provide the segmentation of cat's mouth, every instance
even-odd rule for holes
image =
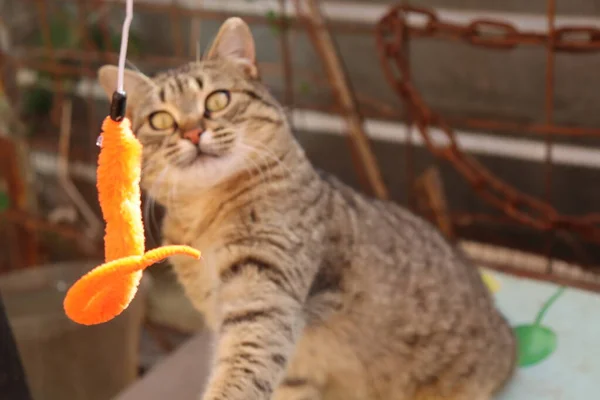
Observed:
[[[193,167],[200,164],[209,161],[207,160],[215,159],[219,157],[219,155],[207,149],[202,149],[198,146],[196,148],[194,153],[190,153],[185,162],[183,162],[181,166],[188,168]]]
[[[192,168],[206,164],[212,164],[215,160],[223,158],[228,153],[230,149],[225,149],[217,143],[213,143],[209,141],[204,142],[199,140],[198,143],[194,143],[188,140],[182,140],[180,143],[180,154],[175,164],[179,167],[187,169],[188,168]]]
[[[197,146],[196,149],[196,159],[203,157],[208,157],[215,158],[219,156],[220,155],[215,152],[211,152],[210,149],[203,149],[199,146]]]

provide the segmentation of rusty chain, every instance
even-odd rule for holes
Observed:
[[[446,121],[426,104],[412,83],[407,44],[410,37],[432,37],[466,41],[475,46],[505,50],[528,44],[551,46],[555,52],[587,52],[600,50],[600,29],[593,27],[570,26],[555,29],[552,33],[522,32],[510,23],[488,19],[477,19],[464,26],[442,21],[433,10],[407,5],[399,5],[392,8],[377,24],[375,33],[381,63],[386,77],[405,104],[411,120],[422,137],[427,148],[435,156],[449,161],[483,200],[517,222],[542,231],[561,230],[571,231],[592,242],[600,243],[600,213],[577,216],[563,216],[551,205],[521,191],[497,178],[493,173],[460,149],[453,130]],[[444,134],[445,144],[441,146],[435,143],[430,126],[437,126]],[[410,15],[425,21],[417,27],[408,22]]]

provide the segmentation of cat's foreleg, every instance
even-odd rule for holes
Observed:
[[[323,397],[323,389],[326,384],[326,378],[327,374],[325,370],[327,364],[323,363],[323,354],[325,350],[318,345],[328,342],[322,341],[322,337],[318,335],[314,335],[314,331],[309,330],[303,333],[302,337],[297,344],[294,352],[294,356],[290,361],[287,368],[285,376],[273,394],[273,400],[321,400]]]
[[[218,338],[212,373],[202,400],[269,400],[283,378],[288,360],[293,353],[295,344],[303,328],[302,301],[297,293],[302,293],[302,288],[297,287],[283,270],[274,265],[251,259],[233,266],[221,274],[221,283],[218,302],[220,308]]]

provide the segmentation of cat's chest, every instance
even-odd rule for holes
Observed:
[[[205,290],[217,284],[218,271],[226,267],[229,261],[227,257],[223,257],[225,247],[222,233],[216,230],[200,230],[190,221],[185,222],[174,219],[165,219],[163,223],[163,241],[165,245],[187,245],[197,249],[201,252],[201,260],[195,260],[185,256],[171,256],[170,261],[179,277],[180,282],[185,286],[188,293],[195,298],[201,298]]]
[[[195,248],[201,251],[203,260],[209,263],[214,267],[226,266],[236,249],[236,243],[240,243],[247,242],[243,239],[253,236],[254,227],[247,224],[237,215],[227,218],[199,219],[170,217],[167,215],[163,222],[162,233],[164,244],[177,245],[187,245]]]
[[[174,218],[165,218],[163,224],[162,233],[164,244],[181,245],[186,245],[196,248],[201,251],[205,251],[210,247],[218,246],[221,241],[222,234],[219,229],[203,229],[201,221],[195,221],[191,219],[187,220],[182,220]]]
[[[261,212],[261,204],[253,203],[248,203],[241,207],[235,204],[224,201],[216,201],[218,195],[213,198],[209,198],[210,201],[200,198],[176,208],[167,210],[162,227],[162,237],[170,244],[178,244],[191,246],[200,250],[222,246],[242,236],[252,236],[263,223],[263,218],[258,218],[268,213]]]

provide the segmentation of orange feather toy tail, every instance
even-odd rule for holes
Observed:
[[[172,255],[179,254],[200,258],[200,251],[187,246],[165,246],[145,252],[144,231],[141,213],[141,195],[139,185],[141,173],[141,145],[131,131],[130,122],[126,119],[116,121],[107,116],[103,124],[102,144],[98,162],[97,183],[100,204],[106,224],[105,241],[105,263],[93,269],[76,282],[68,291],[64,301],[64,308],[68,317],[81,324],[90,325],[106,322],[123,312],[133,300],[142,277],[143,269]]]

